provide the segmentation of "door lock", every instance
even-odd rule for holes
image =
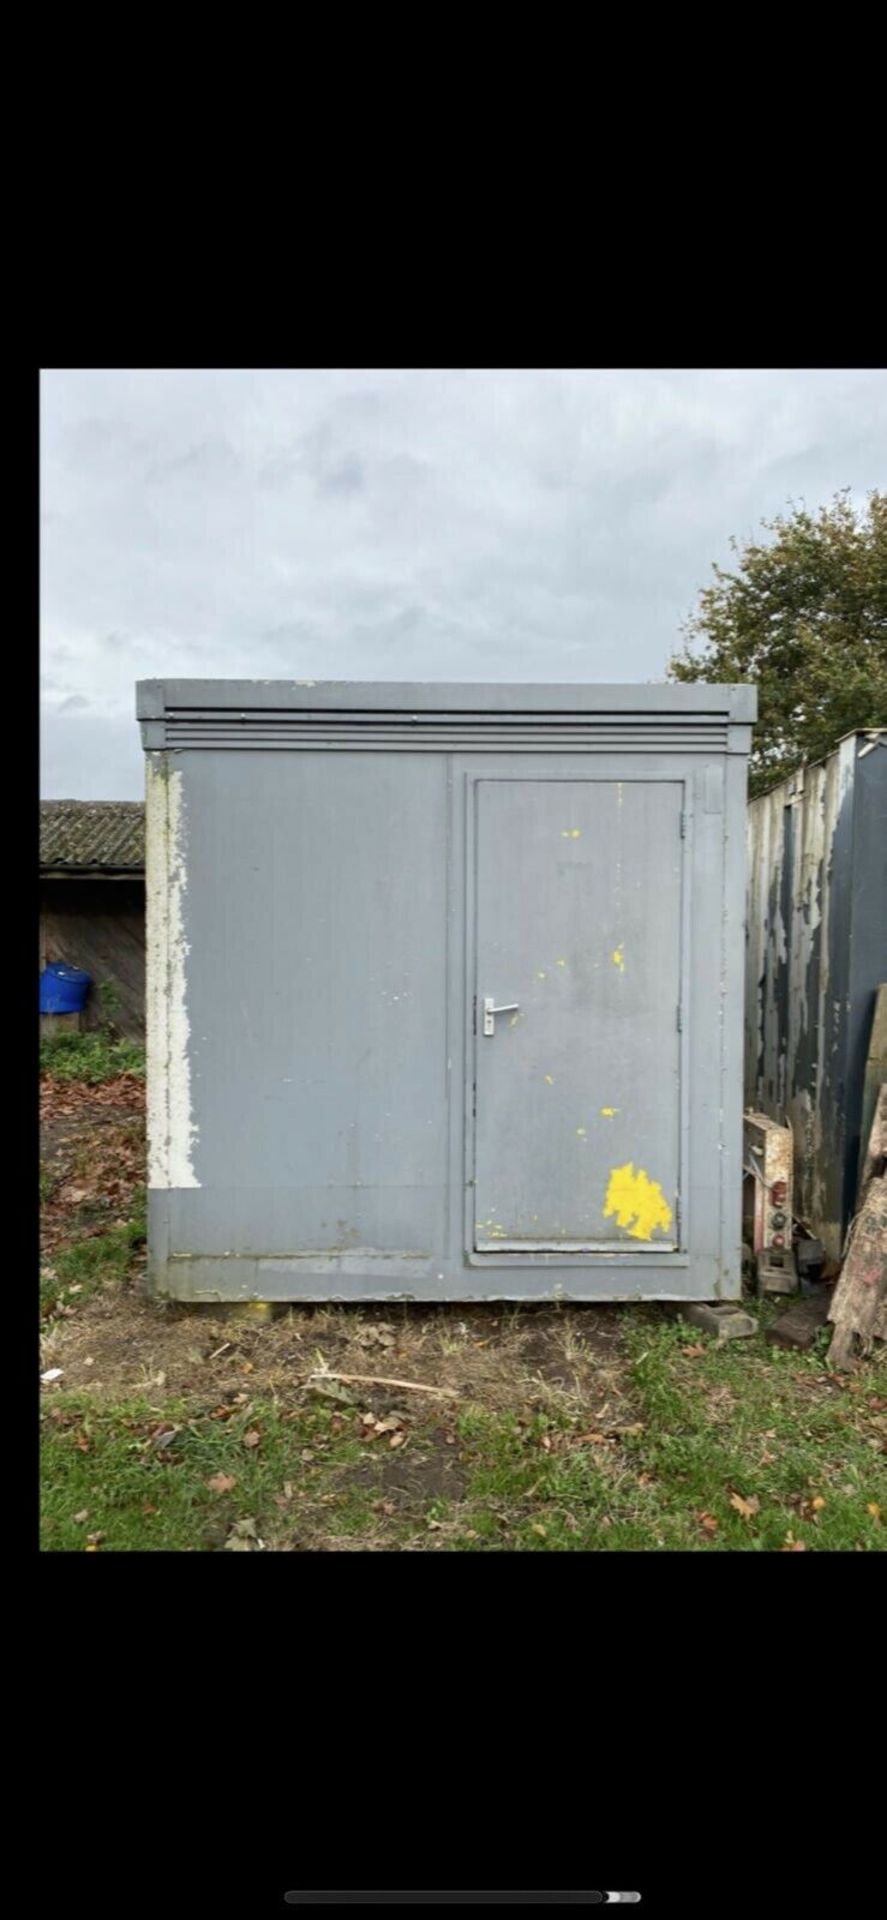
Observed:
[[[492,996],[485,996],[483,1000],[483,1032],[485,1036],[493,1036],[495,1031],[495,1016],[498,1014],[518,1012],[519,1008],[518,1002],[496,1007]]]

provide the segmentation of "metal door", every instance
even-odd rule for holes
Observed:
[[[677,780],[478,779],[475,783],[475,940],[474,1249],[479,1252],[661,1251],[680,1246],[681,976],[683,785]]]

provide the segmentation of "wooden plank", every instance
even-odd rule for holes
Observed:
[[[861,1203],[865,1160],[880,1087],[887,1079],[887,984],[881,984],[876,991],[874,1011],[862,1092],[860,1153],[858,1173],[858,1203]]]
[[[45,882],[41,889],[41,943],[47,960],[61,961],[89,972],[95,984],[87,1002],[83,1024],[88,1030],[105,1017],[97,987],[103,982],[110,982],[117,1005],[106,1013],[113,1027],[128,1038],[143,1041],[145,1028],[145,962],[144,889],[139,883],[111,890],[104,883],[72,883],[58,888]]]
[[[849,1369],[872,1350],[875,1339],[882,1338],[887,1319],[887,1174],[884,1170],[884,1157],[887,1152],[887,1081],[880,1086],[863,1166],[862,1205],[851,1227],[848,1249],[828,1316],[835,1329],[829,1349],[829,1362],[840,1369]]]
[[[860,1206],[864,1203],[870,1180],[884,1174],[887,1155],[887,1079],[879,1088],[876,1107],[871,1120],[866,1153],[862,1162],[859,1196]]]

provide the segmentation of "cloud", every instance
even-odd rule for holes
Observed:
[[[41,486],[45,792],[125,797],[142,791],[141,749],[134,717],[134,680],[152,676],[564,680],[658,678],[713,561],[729,562],[729,536],[751,532],[795,497],[815,506],[848,484],[859,498],[883,480],[887,450],[887,378],[880,372],[484,370],[196,370],[55,370],[44,374],[41,415]]]

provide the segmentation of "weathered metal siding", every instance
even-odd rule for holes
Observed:
[[[887,975],[887,735],[850,734],[825,762],[803,769],[750,804],[748,812],[748,887],[745,1025],[745,1103],[793,1126],[795,1145],[795,1211],[823,1240],[832,1257],[838,1257],[852,1207],[858,1154],[862,1083],[876,987]]]
[[[149,1266],[155,1288],[183,1299],[735,1298],[740,1288],[741,1022],[745,780],[754,694],[746,688],[424,687],[146,682],[138,701],[147,755]],[[486,1035],[475,1010],[486,998],[523,1001],[525,1020]]]

